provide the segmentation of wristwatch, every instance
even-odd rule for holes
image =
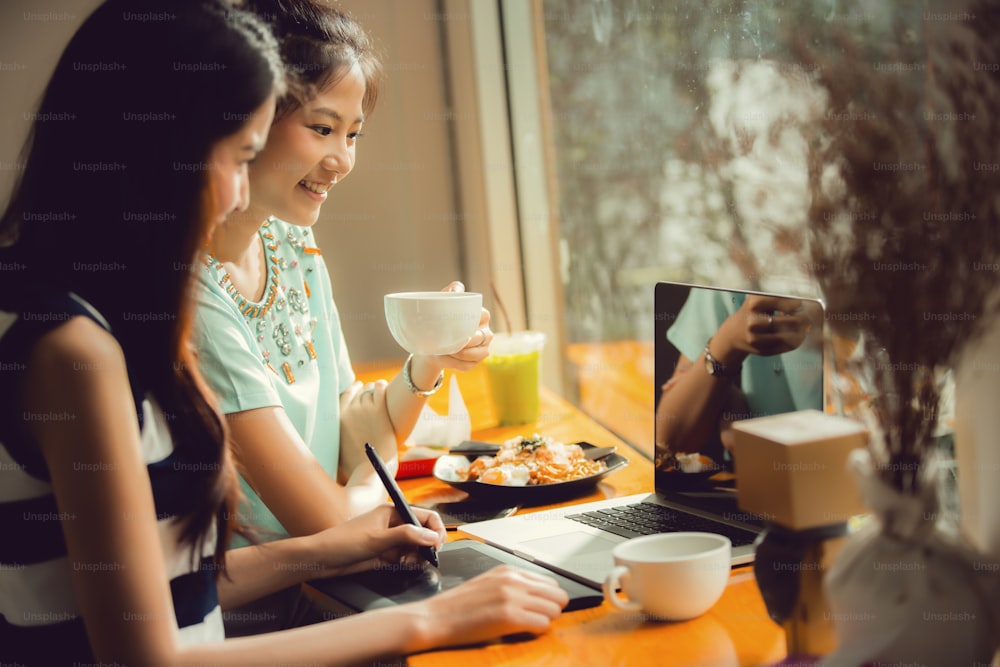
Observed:
[[[734,368],[730,368],[716,360],[711,354],[710,349],[711,337],[706,344],[704,349],[705,367],[707,373],[711,376],[718,378],[727,378],[732,379],[740,376],[742,368],[742,364],[738,365]]]

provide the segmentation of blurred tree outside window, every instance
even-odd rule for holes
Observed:
[[[796,54],[835,49],[833,34],[844,32],[855,40],[921,39],[925,3],[870,0],[542,0],[535,16],[543,24],[546,71],[555,175],[560,277],[565,297],[565,333],[583,408],[645,451],[651,451],[653,408],[653,285],[660,280],[818,296],[806,259],[803,230],[809,206],[806,126],[824,115],[824,94],[812,81],[814,72]],[[646,382],[649,396],[634,388]]]

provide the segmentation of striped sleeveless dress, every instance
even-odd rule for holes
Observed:
[[[19,413],[19,391],[32,343],[47,331],[74,316],[89,317],[107,328],[106,320],[78,296],[65,294],[47,295],[42,302],[33,303],[32,312],[0,312],[0,662],[27,665],[81,664],[94,661],[72,589],[73,568],[112,570],[114,564],[69,563],[60,521],[73,519],[59,512],[41,451],[24,436],[24,421],[39,416]],[[216,541],[214,524],[196,557],[189,545],[180,544],[180,527],[174,519],[185,497],[185,465],[174,450],[165,416],[154,400],[132,384],[141,432],[141,446],[153,492],[161,547],[165,559],[180,640],[188,644],[225,639],[216,589],[214,556]]]

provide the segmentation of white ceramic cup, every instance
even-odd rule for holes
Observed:
[[[387,325],[395,340],[407,351],[414,354],[437,355],[453,354],[465,346],[478,327],[482,309],[482,294],[473,292],[401,292],[384,295],[384,306]]]
[[[613,551],[615,566],[603,584],[604,598],[620,609],[644,613],[655,619],[677,621],[694,618],[704,613],[717,602],[726,587],[730,573],[731,541],[723,535],[700,532],[677,532],[645,536],[631,539],[616,546]],[[628,599],[623,599],[617,591],[619,584]]]

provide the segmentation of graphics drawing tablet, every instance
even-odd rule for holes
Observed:
[[[474,540],[458,540],[444,545],[438,552],[440,566],[437,570],[428,564],[417,570],[375,570],[357,574],[310,581],[310,586],[357,611],[364,611],[421,600],[458,585],[498,565],[507,564],[554,578],[570,596],[567,611],[598,606],[603,600],[601,592],[491,546]]]

